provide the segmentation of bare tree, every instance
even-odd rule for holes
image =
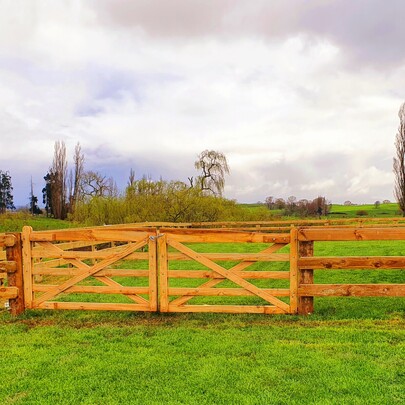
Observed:
[[[91,171],[87,171],[82,175],[80,187],[81,191],[80,192],[84,198],[88,197],[104,197],[113,196],[117,194],[117,187],[114,181],[110,176],[108,179],[106,175],[102,175],[98,172]]]
[[[400,108],[398,114],[400,122],[396,136],[395,146],[396,148],[396,156],[393,160],[393,169],[395,177],[394,194],[396,198],[403,215],[405,217],[405,103],[403,103]]]
[[[73,161],[74,166],[73,170],[74,171],[70,170],[69,181],[69,211],[73,212],[75,208],[77,203],[81,198],[81,188],[80,186],[84,172],[84,154],[82,153],[80,143],[76,143],[75,150]]]
[[[64,141],[56,141],[54,147],[54,156],[52,166],[49,171],[51,178],[50,186],[51,186],[52,205],[54,217],[60,219],[65,219],[67,214],[67,171],[66,148]]]
[[[205,150],[198,155],[198,159],[195,163],[195,168],[202,171],[202,174],[198,177],[196,182],[203,192],[207,192],[212,194],[221,196],[225,185],[225,175],[230,172],[226,157],[223,153],[211,150]],[[189,179],[192,186],[193,182]]]
[[[130,169],[129,179],[128,177],[127,187],[135,187],[136,181],[135,172],[133,168]]]

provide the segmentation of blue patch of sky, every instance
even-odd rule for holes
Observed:
[[[10,57],[0,56],[0,70],[5,70],[28,81],[34,85],[41,86],[46,86],[59,84],[63,82],[68,82],[72,79],[70,75],[66,76],[63,72],[48,67],[40,66],[27,59],[15,57]]]
[[[154,84],[165,85],[182,80],[180,76],[172,74],[162,73],[151,74],[127,70],[112,69],[108,67],[99,67],[93,66],[88,69],[86,74],[88,81],[90,93],[90,98],[77,107],[76,114],[80,116],[90,116],[97,115],[103,112],[102,101],[107,100],[119,101],[130,96],[138,105],[147,101],[147,90],[150,85]]]

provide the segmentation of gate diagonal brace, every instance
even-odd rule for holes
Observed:
[[[251,283],[245,280],[233,272],[228,270],[197,253],[191,249],[178,242],[174,240],[168,239],[167,243],[174,248],[185,254],[196,261],[210,268],[219,274],[230,280],[257,296],[272,304],[287,313],[291,312],[290,311],[290,306],[284,302],[262,290]]]

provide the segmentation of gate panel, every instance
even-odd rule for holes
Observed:
[[[156,240],[154,231],[144,230],[120,230],[101,228],[74,230],[34,232],[26,226],[23,232],[24,239],[30,243],[24,245],[24,261],[26,304],[27,308],[60,309],[124,310],[133,311],[156,311],[157,305]]]
[[[278,252],[289,243],[289,235],[221,230],[185,230],[161,229],[162,234],[159,239],[160,307],[161,312],[217,312],[240,313],[290,313],[290,287],[289,254]]]

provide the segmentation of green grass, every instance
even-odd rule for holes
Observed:
[[[0,319],[0,354],[3,361],[0,370],[0,399],[2,404],[122,404],[326,404],[404,404],[405,364],[405,320],[396,318],[376,321],[342,319],[338,321],[329,319],[243,315],[187,314],[168,315],[146,314],[30,311],[16,321],[5,315]]]
[[[361,211],[365,211],[367,214],[365,218],[369,217],[374,218],[383,218],[396,217],[401,216],[401,212],[399,210],[398,204],[394,203],[390,203],[388,204],[381,204],[377,209],[373,204],[355,205],[349,206],[333,204],[331,209],[330,218],[348,218],[359,217],[358,212]]]
[[[78,225],[68,221],[53,219],[55,218],[48,218],[44,216],[32,216],[31,214],[23,212],[18,212],[14,213],[9,213],[0,215],[0,233],[5,232],[21,232],[23,226],[32,226],[33,230],[42,231],[40,230],[63,229],[73,227]]]
[[[340,298],[315,298],[315,313],[308,317],[292,316],[204,314],[163,314],[74,311],[28,311],[14,320],[6,311],[0,312],[0,355],[2,362],[0,369],[0,403],[7,404],[300,404],[405,404],[405,298]],[[315,255],[403,255],[403,242],[364,242],[319,242],[315,244]],[[340,271],[315,271],[315,283],[405,283],[405,272],[400,270],[350,270]],[[265,248],[267,244],[191,244],[192,249],[201,252],[256,252]],[[257,263],[251,268],[288,270],[288,263]],[[170,265],[172,269],[192,269],[205,268],[196,263],[180,261]],[[125,285],[147,285],[147,279],[115,278]],[[119,263],[120,268],[146,268],[146,261]],[[173,285],[184,286],[201,284],[202,280],[174,280]],[[232,297],[238,304],[250,304],[252,297]],[[213,302],[211,298],[194,298],[194,303]],[[70,295],[63,299],[84,299],[83,295]],[[119,302],[120,297],[107,296],[109,301]],[[221,263],[229,269],[234,262]]]

